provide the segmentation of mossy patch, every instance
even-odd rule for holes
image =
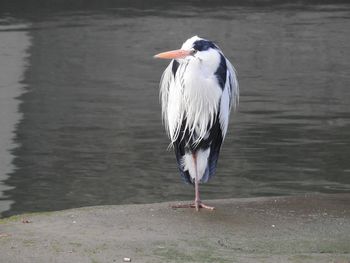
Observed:
[[[82,243],[76,242],[69,242],[69,244],[77,248],[82,247]]]
[[[28,219],[32,217],[39,216],[48,216],[56,214],[58,212],[35,212],[33,213],[28,213],[24,214],[16,215],[9,217],[0,219],[0,224],[5,224],[15,222],[21,222],[24,218]]]
[[[189,250],[185,248],[180,247],[175,244],[159,244],[153,251],[153,255],[155,255],[163,260],[163,262],[169,262],[167,261],[174,262],[198,262],[209,263],[214,262],[223,263],[234,262],[232,257],[228,258],[226,253],[220,256],[217,251],[211,247],[207,246],[199,248]]]
[[[25,215],[14,215],[16,216],[12,216],[7,218],[0,219],[0,224],[4,224],[14,222],[21,221],[24,216],[25,218]]]

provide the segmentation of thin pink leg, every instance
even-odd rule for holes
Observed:
[[[195,185],[195,205],[196,211],[199,211],[199,208],[202,208],[210,210],[214,210],[216,208],[214,207],[213,207],[206,205],[200,200],[199,187],[199,183],[197,179],[196,178]]]
[[[214,207],[208,206],[202,203],[201,199],[200,201],[199,184],[199,180],[197,174],[197,164],[196,155],[194,152],[193,157],[193,158],[196,170],[195,185],[195,197],[194,204],[185,204],[173,205],[172,208],[195,208],[197,212],[201,208],[202,208],[210,210],[214,210],[216,208]]]
[[[195,207],[196,211],[199,211],[200,196],[199,195],[199,187],[197,167],[197,158],[196,153],[193,153],[192,155],[194,163],[195,169],[195,199],[194,203],[195,201]]]

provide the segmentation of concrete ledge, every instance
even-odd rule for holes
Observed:
[[[350,262],[350,194],[338,194],[336,195],[311,195],[283,197],[214,200],[205,202],[218,208],[214,212],[204,210],[197,212],[191,209],[171,209],[169,203],[138,205],[104,206],[83,208],[54,212],[23,215],[0,220],[0,262],[16,262],[123,262],[124,257],[131,258],[131,262],[308,262],[334,262],[341,263]]]

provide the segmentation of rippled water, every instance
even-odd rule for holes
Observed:
[[[216,177],[201,189],[203,199],[293,194],[309,192],[350,192],[350,59],[350,5],[270,6],[257,7],[251,6],[201,7],[194,4],[182,7],[166,8],[115,7],[81,11],[63,10],[59,12],[7,14],[0,15],[0,41],[13,49],[7,52],[0,52],[0,68],[11,68],[11,72],[17,72],[10,85],[5,84],[4,78],[0,77],[0,88],[9,90],[10,97],[0,92],[1,109],[7,109],[0,116],[9,120],[1,122],[0,139],[4,146],[1,155],[0,211],[5,216],[26,211],[54,210],[91,205],[157,202],[167,200],[181,200],[192,199],[193,188],[183,184],[178,174],[173,153],[166,150],[169,142],[162,127],[158,97],[158,81],[167,63],[151,58],[155,53],[180,47],[184,40],[196,34],[216,41],[237,69],[241,88],[240,112],[231,115],[231,124],[223,147]],[[10,109],[3,104],[4,100],[13,102],[16,107]],[[20,63],[7,64],[5,57],[14,59]]]

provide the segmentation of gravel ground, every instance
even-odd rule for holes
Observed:
[[[193,209],[172,209],[169,205],[177,202],[140,205],[100,206],[45,213],[26,214],[0,220],[0,263],[23,262],[77,262],[134,262],[247,262],[319,262],[350,263],[350,194],[337,194],[335,195],[308,195],[298,196],[215,200],[207,201],[207,205],[214,205],[217,209],[213,211],[202,210],[196,213]]]

